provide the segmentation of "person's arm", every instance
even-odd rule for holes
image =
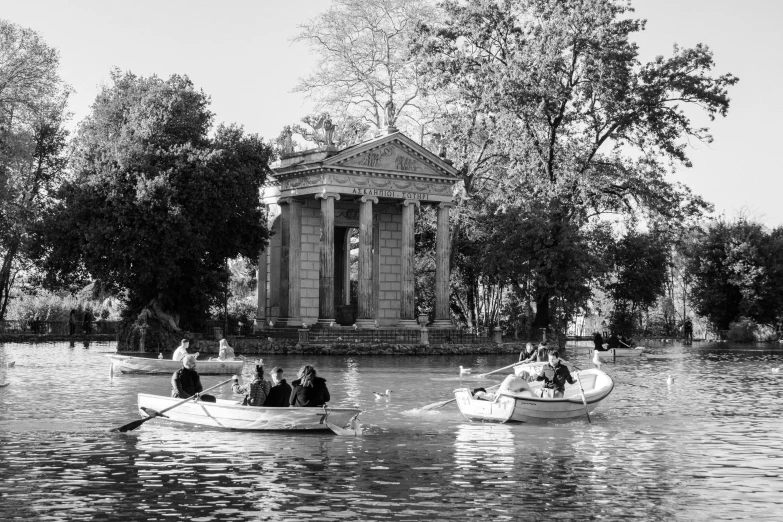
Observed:
[[[291,392],[289,400],[289,406],[295,406],[296,400],[296,391],[297,387],[292,386]]]
[[[326,403],[330,401],[330,394],[326,385],[324,381],[323,388],[323,395],[324,403]]]
[[[177,396],[181,398],[186,398],[190,397],[190,394],[184,391],[181,385],[180,371],[175,371],[172,376],[172,389],[177,391]]]
[[[200,380],[200,376],[196,373],[195,378],[195,385],[196,393],[199,394],[203,391],[203,387]]]
[[[569,384],[574,384],[576,381],[571,374],[569,369],[567,366],[563,365],[564,376]]]

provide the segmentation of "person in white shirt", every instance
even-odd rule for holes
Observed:
[[[172,360],[177,361],[181,361],[188,353],[187,349],[189,345],[189,341],[186,339],[182,339],[180,344],[174,352],[172,356]]]
[[[219,343],[219,352],[218,359],[222,361],[229,360],[235,360],[235,354],[233,348],[229,346],[229,345],[226,339],[221,339]]]

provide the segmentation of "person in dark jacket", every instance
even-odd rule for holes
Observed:
[[[602,336],[600,332],[595,332],[593,339],[594,345],[594,349],[599,351],[603,351],[606,350],[603,345],[604,345],[604,341]]]
[[[198,372],[196,370],[196,357],[193,355],[188,355],[182,359],[183,367],[176,371],[172,376],[171,385],[172,383],[172,397],[177,398],[188,398],[198,394],[197,398],[204,402],[216,402],[215,397],[210,395],[199,395],[203,389]]]
[[[266,407],[288,407],[290,398],[292,393],[292,388],[283,377],[283,369],[279,367],[274,367],[271,372],[272,383],[273,385],[263,405]]]
[[[541,368],[541,371],[535,380],[544,381],[542,391],[552,390],[551,395],[552,398],[563,397],[564,392],[565,383],[574,384],[576,381],[571,375],[568,367],[561,363],[559,356],[559,351],[555,348],[549,348],[548,353],[549,363]]]
[[[320,407],[330,400],[330,395],[326,385],[325,379],[317,377],[315,369],[311,366],[305,364],[299,371],[299,378],[291,383],[292,389],[289,401],[290,406],[301,407]]]
[[[612,332],[608,340],[608,349],[620,348],[620,340],[615,332]]]

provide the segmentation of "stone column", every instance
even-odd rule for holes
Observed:
[[[268,271],[267,253],[266,246],[259,255],[257,273],[257,311],[254,326],[254,331],[263,330],[268,327],[267,320],[267,269]]]
[[[351,272],[351,259],[350,255],[351,247],[351,231],[354,229],[348,228],[345,232],[343,248],[344,250],[345,262],[343,266],[344,271],[343,278],[343,282],[344,286],[342,295],[343,299],[342,304],[347,305],[351,305],[351,290],[350,292],[351,284],[350,278]]]
[[[449,305],[450,289],[450,269],[449,265],[450,249],[449,214],[450,203],[442,203],[438,205],[437,218],[436,259],[435,318],[432,324],[432,328],[449,328],[453,327],[450,317]]]
[[[401,298],[399,327],[414,328],[418,327],[415,317],[415,279],[414,275],[415,259],[415,208],[421,204],[418,200],[408,199],[402,202],[401,259]]]
[[[289,249],[288,256],[289,287],[288,306],[289,316],[286,322],[286,326],[298,328],[302,326],[301,314],[300,310],[301,304],[301,244],[302,222],[302,202],[291,198],[290,203]]]
[[[286,326],[289,316],[289,256],[290,234],[290,198],[280,198],[278,201],[281,211],[280,220],[281,244],[280,253],[280,268],[278,292],[279,292],[279,308],[278,319],[275,326]]]
[[[320,253],[319,292],[319,312],[318,325],[329,325],[335,321],[335,274],[334,201],[340,199],[340,194],[324,192],[316,195],[316,199],[321,199],[321,230]]]
[[[376,319],[373,312],[373,254],[372,250],[373,242],[373,203],[378,203],[378,198],[371,196],[363,196],[360,201],[359,224],[359,256],[358,279],[358,316],[356,322],[357,326],[365,328],[374,328]]]

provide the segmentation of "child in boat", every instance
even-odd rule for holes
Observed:
[[[571,375],[567,366],[561,363],[559,352],[556,348],[549,348],[548,353],[549,363],[541,368],[536,379],[538,381],[545,381],[541,389],[542,393],[542,397],[548,396],[551,398],[563,397],[564,393],[565,383],[573,384],[576,382]]]
[[[271,383],[263,379],[264,373],[264,369],[262,365],[256,365],[256,371],[253,380],[243,386],[239,384],[237,375],[233,375],[233,380],[232,389],[235,394],[246,394],[242,405],[257,406],[263,406],[266,399],[272,387]]]

